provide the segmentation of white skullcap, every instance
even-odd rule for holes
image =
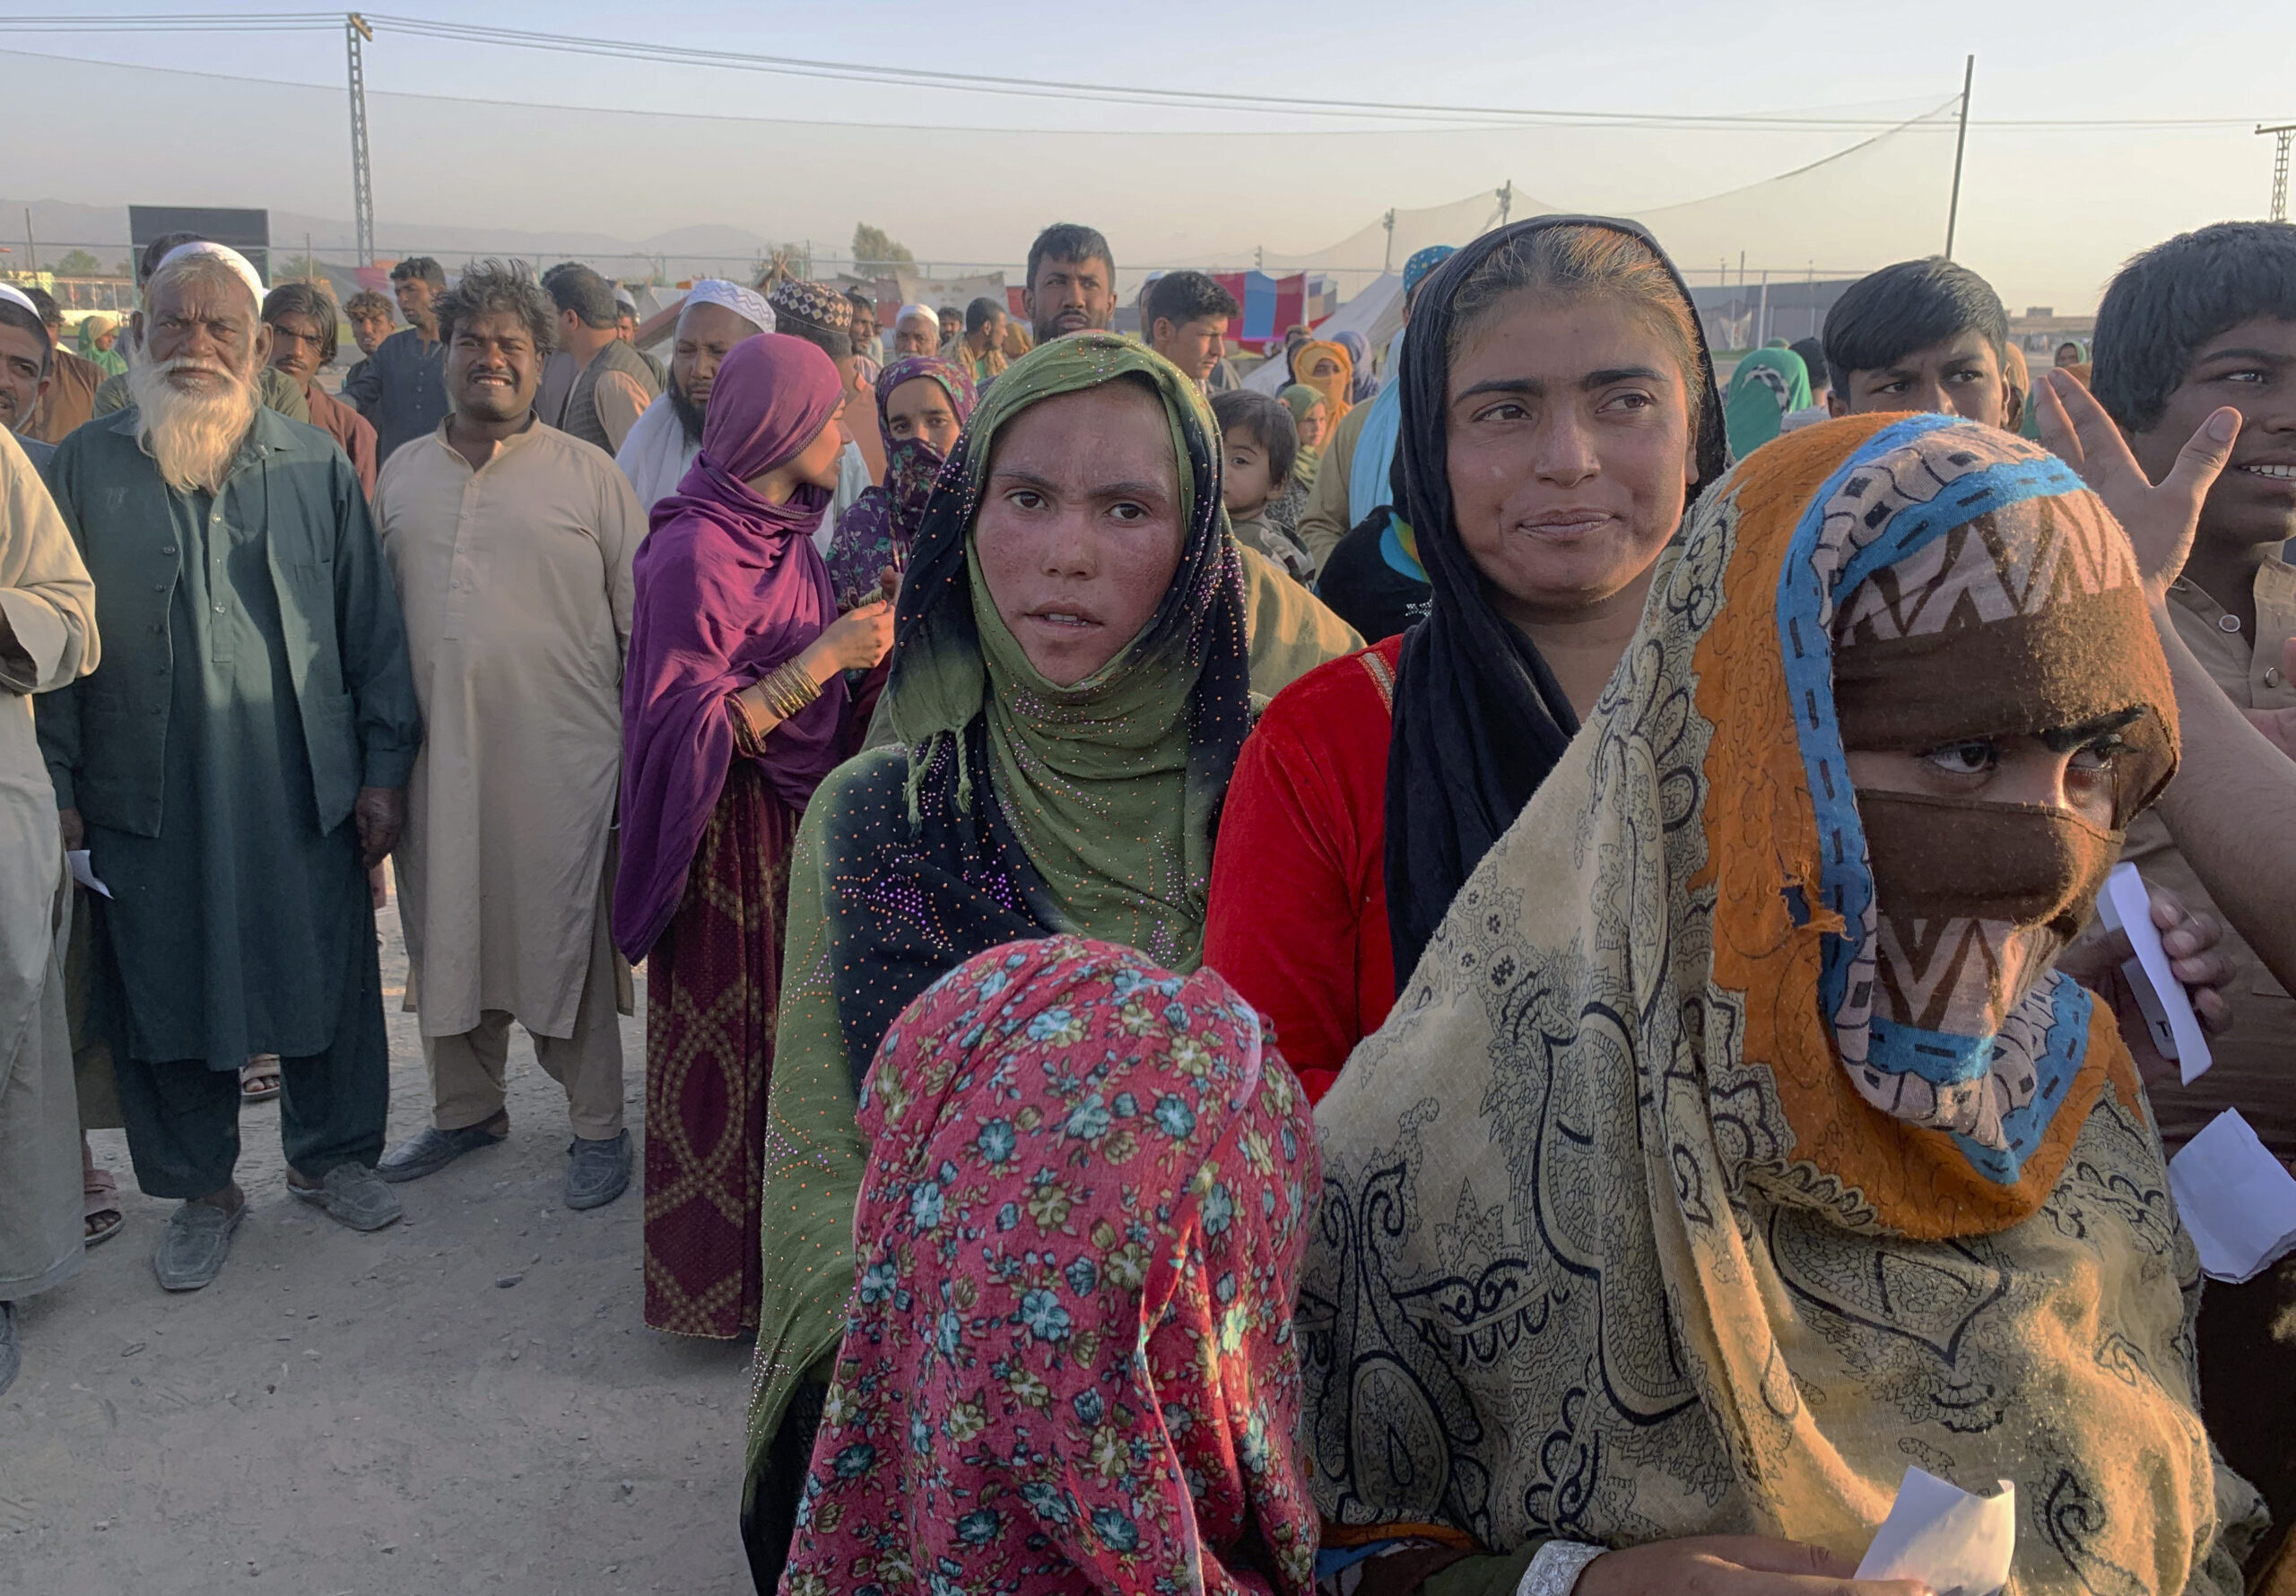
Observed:
[[[700,279],[694,282],[683,305],[712,304],[724,308],[749,321],[764,334],[777,331],[776,315],[764,297],[748,287],[724,279]]]
[[[613,291],[617,303],[629,308],[634,311],[638,307],[634,295],[629,289],[617,285]]]
[[[195,240],[177,247],[163,257],[152,274],[154,279],[170,266],[193,256],[211,256],[217,258],[246,284],[259,311],[265,291],[260,278],[253,265],[243,255],[227,247],[206,240]]]
[[[897,332],[901,325],[916,317],[921,317],[932,323],[934,330],[937,336],[939,321],[938,313],[931,307],[920,302],[901,305],[893,326]]]
[[[0,299],[14,303],[39,317],[40,313],[37,305],[25,294],[12,284],[0,282]]]

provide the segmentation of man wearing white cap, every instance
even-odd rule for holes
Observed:
[[[941,343],[941,323],[937,313],[929,306],[919,302],[902,305],[898,314],[893,331],[893,359],[936,355]]]
[[[673,491],[698,456],[710,389],[719,363],[735,345],[752,336],[777,329],[774,314],[762,296],[751,289],[726,280],[704,279],[694,282],[678,314],[665,391],[648,406],[631,427],[615,457],[645,510]]]
[[[41,400],[48,388],[55,364],[56,344],[37,304],[15,286],[0,282],[0,427],[15,436],[32,465],[43,470],[55,447],[30,435]]]
[[[398,1200],[375,1175],[387,1106],[388,1057],[368,869],[395,845],[422,730],[396,598],[353,467],[328,435],[263,407],[256,394],[272,340],[257,312],[261,285],[245,258],[217,245],[195,242],[166,256],[145,286],[130,410],[74,430],[50,462],[54,498],[96,584],[98,624],[110,646],[94,675],[40,699],[36,716],[67,846],[85,848],[111,894],[97,952],[119,1002],[108,1018],[129,1149],[144,1192],[181,1200],[153,1258],[161,1285],[175,1291],[202,1288],[220,1271],[248,1202],[235,1180],[242,1063],[269,1053],[283,1059],[282,1131],[291,1193],[352,1228],[375,1229],[399,1218]]]

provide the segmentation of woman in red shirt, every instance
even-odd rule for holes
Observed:
[[[1317,669],[1275,698],[1244,748],[1224,805],[1211,888],[1204,958],[1266,1014],[1312,1097],[1327,1089],[1356,1043],[1380,1025],[1459,887],[1512,822],[1601,694],[1634,632],[1656,566],[1690,503],[1728,466],[1712,365],[1686,287],[1653,238],[1632,222],[1542,217],[1488,234],[1450,259],[1421,289],[1401,366],[1403,419],[1397,455],[1405,516],[1434,591],[1429,619],[1407,633]]]

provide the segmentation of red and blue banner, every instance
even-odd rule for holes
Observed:
[[[1257,271],[1211,274],[1239,302],[1243,313],[1230,327],[1228,336],[1257,352],[1271,342],[1279,343],[1289,327],[1307,323],[1307,275],[1302,272],[1280,278]]]

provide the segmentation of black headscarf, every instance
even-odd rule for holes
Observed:
[[[1665,265],[1687,307],[1692,298],[1679,273],[1651,235],[1634,222],[1591,216],[1551,214],[1486,232],[1445,262],[1420,286],[1401,360],[1401,424],[1394,468],[1403,508],[1433,592],[1429,616],[1406,635],[1397,674],[1386,802],[1385,876],[1397,990],[1403,989],[1456,894],[1488,851],[1512,824],[1578,729],[1577,716],[1551,669],[1526,636],[1495,610],[1455,524],[1448,475],[1448,383],[1457,291],[1493,252],[1533,232],[1557,227],[1594,227],[1640,241]],[[1687,490],[1686,507],[1729,466],[1721,403],[1710,357],[1693,308],[1692,318],[1703,393],[1696,441],[1697,479]]]

